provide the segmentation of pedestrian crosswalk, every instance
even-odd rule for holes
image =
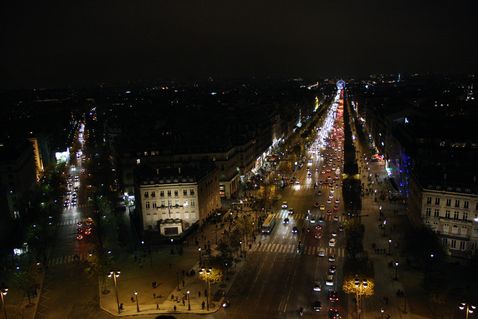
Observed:
[[[59,256],[53,257],[48,260],[48,264],[49,266],[66,264],[70,264],[76,262],[87,260],[89,254],[85,253],[84,254],[80,254],[74,255],[76,254],[64,256]]]
[[[75,225],[81,221],[82,221],[82,220],[78,218],[75,218],[71,219],[66,219],[59,222],[59,226],[74,225]]]
[[[282,220],[287,217],[291,220],[294,219],[296,220],[305,219],[307,214],[303,213],[295,213],[291,215],[289,215],[288,211],[283,210],[276,213],[276,218],[278,218]],[[317,219],[320,217],[318,216],[323,216],[324,221],[334,221],[334,216],[336,216],[336,221],[341,222],[342,222],[346,221],[346,217],[342,215],[340,215],[336,213],[328,214],[324,212],[323,214],[314,214],[310,215]]]
[[[297,254],[297,245],[291,244],[265,243],[267,244],[255,244],[250,250],[250,252],[264,252],[282,254]],[[327,247],[311,246],[305,246],[303,253],[305,255],[318,255],[319,251],[323,250],[326,256],[329,255],[334,255],[337,257],[344,257],[345,253],[344,248]]]

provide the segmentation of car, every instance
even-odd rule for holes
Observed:
[[[321,309],[321,302],[319,301],[315,301],[314,303],[313,301],[312,308],[314,311],[319,312]]]
[[[339,219],[337,215],[334,215],[333,217],[333,221],[338,221]]]
[[[66,195],[70,195],[71,193],[71,191],[67,191],[66,194]]]
[[[317,193],[318,196],[319,194],[319,196],[323,193],[319,190]]]
[[[321,287],[319,282],[315,282],[313,289],[313,291],[319,292],[320,290],[321,292]]]
[[[331,262],[331,263],[336,261],[335,255],[329,255],[328,257],[328,261]]]
[[[288,204],[287,201],[283,201],[281,207],[282,208],[287,209],[288,208]]]
[[[340,202],[340,200],[339,199],[335,199],[335,204],[339,204]]]
[[[329,241],[329,246],[331,247],[335,247],[336,241],[336,239],[335,238],[331,238]]]
[[[334,274],[336,271],[336,266],[334,265],[330,265],[328,271],[330,272],[328,273]]]
[[[297,179],[294,183],[295,185],[299,185],[300,183],[299,179],[298,181]]]
[[[288,213],[289,215],[293,215],[294,213],[294,209],[292,208],[288,208]]]
[[[340,319],[341,317],[338,310],[334,308],[332,308],[328,310],[328,318],[331,319]]]
[[[65,201],[64,204],[64,208],[68,208],[69,204],[69,203]]]
[[[292,232],[293,234],[297,234],[298,232],[298,230],[297,226],[295,226],[292,228]]]
[[[328,274],[326,278],[326,286],[333,286],[334,284],[334,275],[332,274]]]
[[[331,204],[331,199],[330,198],[326,200],[328,201],[325,203],[330,204]]]
[[[335,291],[330,291],[328,294],[328,298],[330,302],[338,302],[339,300],[338,293]]]
[[[330,209],[327,210],[327,215],[331,215],[331,213],[332,213]]]
[[[329,197],[327,198],[332,199],[333,199],[334,196],[333,193],[329,193]]]
[[[331,234],[334,238],[335,236],[336,238],[337,234],[336,232],[332,232]]]
[[[284,218],[283,222],[284,224],[288,224],[289,222],[289,218],[285,217],[287,218]]]
[[[320,205],[319,202],[315,202],[314,206],[317,207],[321,206]]]
[[[319,208],[320,210],[324,211],[325,209],[325,205],[321,204]]]
[[[319,248],[318,255],[320,257],[325,257],[325,249],[321,248],[320,250]]]

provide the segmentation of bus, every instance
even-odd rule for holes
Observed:
[[[276,223],[274,214],[269,214],[266,219],[262,225],[262,233],[265,234],[270,234],[272,231]]]

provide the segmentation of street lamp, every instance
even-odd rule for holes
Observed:
[[[206,278],[207,288],[207,296],[206,294],[207,302],[207,309],[209,312],[210,287],[210,280],[209,278],[212,273],[212,268],[201,268],[200,272],[198,273]]]
[[[388,242],[388,255],[392,254],[391,253],[391,247],[392,239],[389,239]]]
[[[136,300],[137,312],[140,312],[138,298],[138,292],[136,291],[134,291],[135,298]]]
[[[399,262],[397,261],[394,262],[395,269],[395,273],[394,280],[398,280],[398,270]]]
[[[466,317],[464,318],[468,319],[469,318],[469,314],[472,314],[476,308],[476,306],[472,305],[471,304],[462,302],[459,307],[459,309],[463,311],[464,310],[466,314]]]
[[[120,307],[118,291],[117,284],[117,279],[120,275],[120,271],[110,271],[108,275],[109,278],[113,278],[113,282],[114,282],[116,298],[118,310],[118,313],[120,313]]]
[[[380,311],[381,315],[381,319],[383,319],[384,314],[384,310],[382,307]]]
[[[187,293],[188,307],[189,312],[191,310],[190,299],[190,292],[188,289]]]
[[[170,239],[171,245],[171,254],[174,254],[174,239],[172,238]]]
[[[199,265],[203,264],[202,263],[202,258],[201,247],[198,248],[199,260]]]
[[[8,292],[8,288],[4,287],[0,289],[0,295],[2,303],[2,306],[4,311],[4,315],[5,319],[7,319],[7,315],[5,301],[5,294],[6,296]]]

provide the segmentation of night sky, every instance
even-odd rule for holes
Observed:
[[[0,10],[0,88],[62,86],[93,84],[99,81],[119,81],[164,78],[242,77],[255,76],[342,76],[389,72],[476,72],[478,68],[478,43],[476,35],[478,25],[476,1],[408,0],[355,1],[319,0],[241,0],[195,0],[37,1],[16,1],[3,1]]]

